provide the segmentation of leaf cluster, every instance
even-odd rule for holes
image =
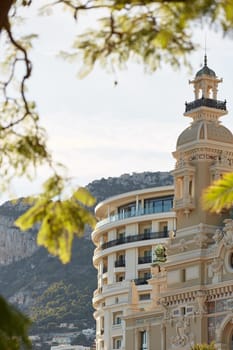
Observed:
[[[31,344],[27,334],[30,323],[31,323],[29,319],[11,305],[9,304],[0,296],[0,346],[1,350],[14,350],[27,349],[31,349]]]
[[[192,349],[190,350],[216,350],[215,344],[216,343],[212,342],[210,344],[204,343],[200,344],[196,344],[190,348]]]
[[[79,19],[83,12],[95,11],[97,23],[92,28],[88,28],[78,35],[74,41],[73,50],[69,53],[62,53],[63,57],[74,59],[80,58],[83,65],[79,73],[80,77],[83,77],[91,71],[96,63],[100,63],[102,67],[113,70],[117,67],[122,69],[129,60],[134,60],[144,65],[145,69],[150,72],[155,70],[160,67],[163,63],[167,63],[176,68],[183,64],[188,65],[187,55],[199,46],[193,42],[192,31],[195,25],[206,23],[217,28],[225,34],[232,32],[233,24],[233,1],[202,0],[194,1],[190,0],[182,1],[153,1],[149,0],[143,1],[115,0],[64,1],[60,0],[55,4],[62,4],[73,12],[75,19]]]
[[[216,212],[218,213],[222,211],[224,209],[228,209],[232,208],[233,204],[233,173],[227,173],[223,175],[222,179],[220,179],[216,181],[209,187],[204,191],[203,198],[203,208],[212,212]]]
[[[95,223],[95,220],[92,214],[88,211],[87,206],[93,206],[96,200],[90,195],[86,189],[81,187],[74,191],[70,197],[63,199],[60,198],[66,186],[66,183],[63,178],[56,175],[50,178],[44,185],[44,191],[38,198],[29,198],[32,205],[28,211],[16,220],[16,225],[22,230],[27,230],[33,227],[34,225],[39,224],[37,240],[38,245],[46,247],[51,254],[58,256],[63,263],[70,262],[72,243],[75,235],[80,237],[83,233],[86,224],[94,227]]]

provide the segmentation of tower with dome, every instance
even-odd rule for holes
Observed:
[[[203,190],[226,172],[233,172],[233,136],[231,131],[221,124],[220,118],[227,114],[226,100],[218,100],[218,86],[222,81],[207,64],[207,58],[205,54],[203,66],[189,83],[194,87],[194,100],[185,104],[184,117],[191,118],[191,123],[180,135],[177,140],[176,149],[173,153],[176,163],[173,171],[174,181],[174,188],[157,188],[156,193],[147,189],[108,200],[98,206],[96,212],[100,220],[93,234],[93,240],[97,247],[94,256],[94,263],[98,270],[98,287],[94,295],[95,316],[97,321],[97,350],[113,350],[117,349],[132,350],[187,350],[197,343],[209,343],[214,340],[217,350],[233,350],[233,222],[230,211],[224,211],[218,214],[212,214],[203,210],[201,200]],[[140,265],[139,256],[144,247],[151,250],[150,258],[144,266]],[[118,255],[125,256],[119,273],[118,265],[112,266],[112,262]],[[145,284],[138,284],[138,274],[147,271]],[[173,196],[173,202],[171,206],[163,204]],[[159,237],[160,226],[163,222],[164,228],[163,235]],[[145,227],[147,232],[143,237],[139,227]],[[116,326],[113,319],[117,315],[119,319]],[[121,240],[115,235],[122,230]],[[117,280],[117,274],[121,273],[122,279]]]

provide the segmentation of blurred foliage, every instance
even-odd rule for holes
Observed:
[[[203,207],[207,210],[211,211],[212,212],[220,212],[224,209],[228,209],[232,208],[233,204],[233,173],[225,173],[222,178],[216,181],[208,188],[204,191],[203,198]]]
[[[83,234],[85,225],[95,226],[95,220],[92,214],[87,210],[85,206],[91,206],[95,203],[95,199],[91,196],[85,188],[80,188],[74,192],[71,197],[63,200],[59,199],[60,193],[64,190],[65,182],[61,177],[56,176],[49,179],[44,186],[44,191],[38,199],[31,198],[32,207],[24,214],[17,219],[15,223],[21,230],[27,230],[31,228],[36,224],[40,224],[39,226],[37,239],[38,245],[42,245],[47,248],[50,253],[59,257],[62,262],[66,263],[70,261],[72,244],[75,234],[79,237]]]
[[[82,59],[83,65],[79,73],[82,78],[92,70],[96,62],[100,63],[103,67],[113,71],[117,68],[124,68],[128,61],[133,60],[144,65],[145,69],[150,72],[154,71],[166,62],[176,68],[183,64],[188,65],[187,54],[196,49],[199,45],[194,42],[193,30],[196,25],[201,26],[205,23],[226,34],[232,32],[233,24],[233,1],[204,0],[168,1],[159,0],[155,1],[149,0],[144,1],[120,0],[94,0],[84,1],[70,0],[66,1],[58,1],[57,4],[62,5],[70,10],[77,21],[85,11],[95,13],[95,20],[92,28],[87,28],[74,39],[73,50],[69,53],[62,53],[62,55],[70,60]],[[51,9],[54,5],[45,5],[44,10]]]
[[[31,344],[28,338],[27,334],[30,323],[29,319],[16,309],[5,301],[1,296],[0,299],[0,350],[14,350],[27,349],[31,349]]]
[[[209,344],[205,343],[201,344],[196,344],[190,348],[192,349],[190,350],[216,350],[215,344],[216,343],[212,342]]]

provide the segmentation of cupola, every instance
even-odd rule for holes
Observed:
[[[210,185],[212,181],[222,176],[223,173],[233,170],[233,136],[230,130],[221,124],[219,118],[227,114],[226,104],[226,100],[222,101],[217,99],[218,85],[223,80],[218,78],[215,72],[207,66],[207,57],[205,54],[203,67],[197,72],[193,80],[188,82],[194,86],[194,100],[190,102],[186,102],[184,116],[192,119],[190,126],[185,129],[177,139],[176,150],[173,155],[176,160],[176,166],[173,172],[175,185],[174,209],[175,209],[179,218],[179,228],[186,227],[192,224],[195,225],[201,222],[208,224],[213,218],[210,219],[208,214],[203,211],[200,201],[204,189]]]

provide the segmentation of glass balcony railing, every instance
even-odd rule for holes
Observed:
[[[151,232],[140,234],[122,237],[118,239],[113,240],[103,243],[101,246],[102,249],[105,249],[122,244],[124,244],[138,241],[145,240],[156,239],[167,238],[168,236],[168,232],[161,231],[163,232]]]
[[[169,199],[162,200],[157,202],[153,205],[137,210],[134,207],[134,210],[122,212],[115,215],[110,215],[109,217],[98,222],[96,226],[97,228],[109,223],[116,222],[120,220],[122,220],[139,216],[147,215],[171,211],[173,208],[173,198],[169,198]]]

